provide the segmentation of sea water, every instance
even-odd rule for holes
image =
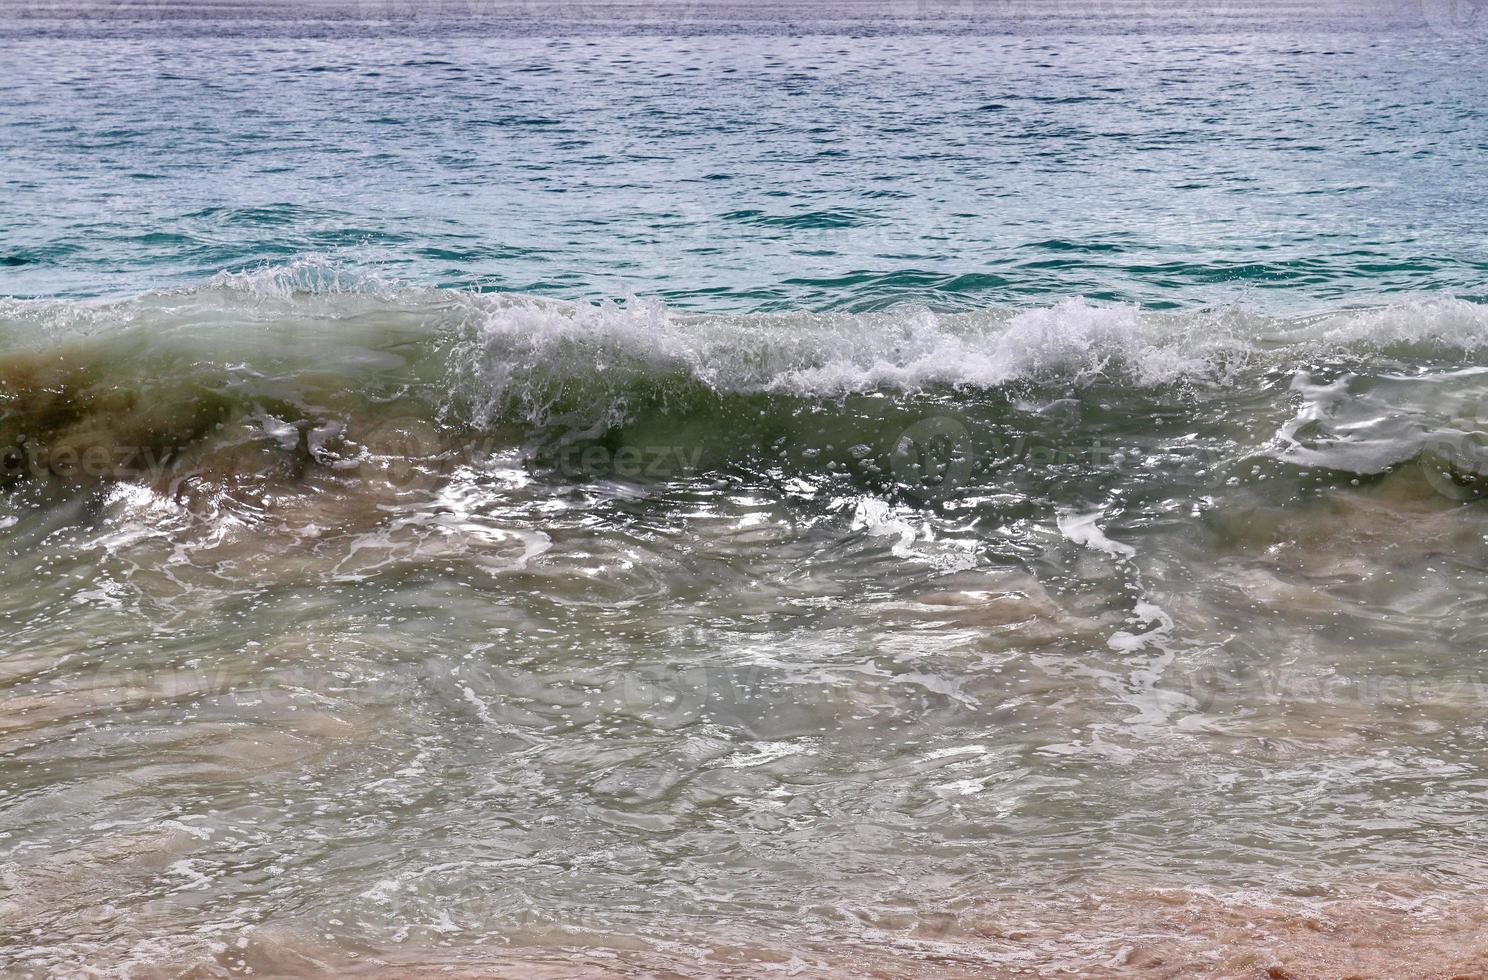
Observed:
[[[0,22],[0,959],[8,976],[1256,975],[1271,969],[1402,976],[1482,967],[1488,620],[1488,166],[1488,12],[1446,0],[1370,7],[1160,3],[739,5],[678,3],[7,4]]]

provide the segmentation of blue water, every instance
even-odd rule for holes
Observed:
[[[190,6],[165,19],[129,20],[127,7],[79,20],[6,20],[0,57],[8,66],[0,115],[0,295],[120,296],[310,254],[406,282],[584,298],[636,294],[706,311],[873,309],[908,300],[953,309],[1075,295],[1175,309],[1243,301],[1271,310],[1359,304],[1419,291],[1485,296],[1488,109],[1482,33],[1423,18],[1415,6],[1317,13],[1279,5],[1188,19],[1151,5],[1091,5],[1091,17],[998,19],[1003,8],[897,6],[854,8],[856,19],[684,5],[676,20],[634,14],[595,24],[518,5],[519,20],[448,19],[451,5],[372,24],[293,20],[320,7],[285,7],[257,20],[193,19]]]

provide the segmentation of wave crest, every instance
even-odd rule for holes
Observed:
[[[1162,313],[1071,298],[1045,308],[946,313],[909,305],[872,313],[816,312],[718,316],[684,312],[647,299],[578,303],[516,295],[409,288],[307,258],[287,266],[219,275],[199,288],[147,294],[118,301],[0,301],[0,445],[127,444],[174,452],[240,427],[245,443],[274,443],[283,426],[360,446],[390,420],[422,419],[459,440],[480,429],[512,444],[573,442],[634,425],[677,432],[728,434],[731,444],[792,434],[800,440],[853,446],[851,428],[912,424],[930,403],[942,414],[990,416],[1039,388],[1056,400],[1093,385],[1132,393],[1132,405],[1213,390],[1276,389],[1276,372],[1345,362],[1383,372],[1408,364],[1471,362],[1488,340],[1488,307],[1449,298],[1291,318],[1268,317],[1242,308]],[[324,452],[305,444],[295,466],[313,466]]]

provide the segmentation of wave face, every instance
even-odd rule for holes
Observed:
[[[1230,454],[1264,453],[1290,463],[1378,473],[1412,456],[1438,427],[1446,431],[1467,394],[1443,402],[1443,392],[1471,387],[1488,335],[1488,307],[1451,299],[1280,319],[1232,309],[1156,314],[1135,307],[1070,300],[1045,308],[943,313],[912,305],[874,313],[689,314],[653,301],[581,304],[510,295],[396,287],[311,264],[218,277],[203,287],[111,302],[11,301],[0,306],[0,439],[9,450],[9,476],[63,475],[63,459],[84,475],[127,478],[129,467],[99,462],[127,458],[165,471],[243,474],[257,466],[282,478],[351,469],[377,451],[378,436],[416,426],[435,455],[512,449],[531,461],[593,445],[655,442],[719,471],[755,466],[776,455],[809,477],[887,466],[904,431],[926,422],[952,431],[970,456],[996,456],[1010,438],[1064,439],[1096,412],[1114,439],[1147,437],[1142,421],[1160,408],[1207,428],[1248,423],[1237,412],[1260,413],[1302,398],[1306,422],[1223,448]],[[1373,419],[1388,430],[1378,439],[1314,437],[1341,413],[1356,433]],[[1341,390],[1383,387],[1394,393],[1382,402]],[[1400,421],[1402,402],[1417,403],[1409,426]],[[1426,376],[1396,377],[1406,365]],[[1139,420],[1124,432],[1123,412]]]

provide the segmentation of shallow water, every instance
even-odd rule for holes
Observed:
[[[248,21],[167,7],[0,21],[17,72],[0,114],[5,153],[0,381],[0,963],[14,975],[846,975],[1443,976],[1483,971],[1485,521],[1482,398],[1488,366],[1477,23],[1401,8],[1348,17],[1279,7],[1184,16],[1150,4],[1057,19],[859,6],[798,25],[783,12],[692,5],[667,31],[628,12],[544,19],[527,8],[425,18]]]

